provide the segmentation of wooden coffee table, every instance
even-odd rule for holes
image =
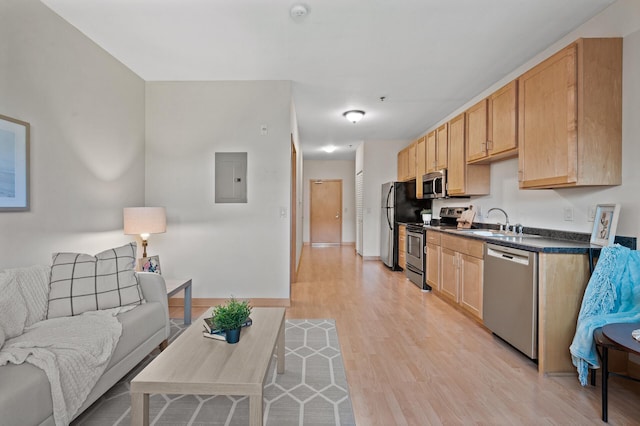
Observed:
[[[191,307],[192,301],[192,281],[189,277],[189,279],[165,279],[165,283],[166,285],[168,298],[170,298],[178,293],[184,289],[184,325],[191,325],[191,319],[192,311]]]
[[[263,426],[263,388],[264,380],[274,352],[277,356],[277,372],[281,375],[284,371],[284,346],[285,308],[254,308],[251,315],[254,324],[241,330],[240,343],[234,344],[202,337],[203,319],[210,314],[212,307],[161,353],[131,381],[131,396],[132,402],[131,425],[149,425],[149,394],[156,393],[175,394],[222,395],[248,395],[250,403],[250,426]]]

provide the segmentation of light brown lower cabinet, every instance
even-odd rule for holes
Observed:
[[[440,286],[440,259],[441,255],[440,238],[441,232],[427,231],[426,240],[426,283],[431,286],[433,290],[440,291],[439,284]]]
[[[440,279],[439,294],[452,302],[459,305],[478,319],[482,319],[482,312],[484,252],[484,243],[476,240],[444,234],[441,237],[440,260]]]
[[[581,254],[540,253],[538,263],[538,313],[538,370],[540,374],[576,374],[568,349],[575,333],[576,323],[583,295],[589,278],[588,256]],[[484,252],[483,242],[469,238],[459,237],[435,231],[427,231],[427,282],[439,296],[463,308],[478,319],[482,319]]]
[[[588,255],[583,255],[548,253],[540,253],[538,260],[538,358],[538,370],[540,374],[575,374],[576,370],[572,363],[571,355],[568,349],[575,334],[577,319],[581,306],[583,295],[590,277]]]
[[[460,304],[477,318],[482,319],[483,285],[483,269],[484,263],[483,259],[463,254],[459,254],[460,260],[460,275],[459,279],[460,283]]]
[[[406,250],[405,246],[406,242],[406,225],[399,225],[398,228],[398,266],[404,270],[406,267]]]
[[[439,290],[441,294],[455,303],[459,303],[459,284],[458,271],[459,267],[458,262],[458,257],[456,252],[446,247],[441,247],[441,281]]]

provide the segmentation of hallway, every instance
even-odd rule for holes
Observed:
[[[380,261],[362,261],[351,246],[333,247],[304,246],[297,281],[292,286],[292,300],[286,318],[335,318],[357,423],[363,425],[498,424],[506,425],[557,424],[600,424],[600,386],[581,388],[576,376],[540,377],[534,363],[491,334],[477,323],[431,293],[423,293],[401,273],[389,271]],[[640,400],[640,385],[617,378],[610,378],[609,425],[640,424],[637,408]]]

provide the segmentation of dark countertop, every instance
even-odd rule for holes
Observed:
[[[600,249],[603,247],[590,244],[590,234],[532,228],[524,228],[524,232],[522,236],[514,234],[512,235],[499,237],[479,235],[474,234],[466,230],[459,230],[455,228],[425,225],[423,229],[437,231],[449,234],[478,240],[497,245],[529,251],[544,253],[573,254],[587,254],[590,249]],[[636,248],[636,238],[617,236],[615,242],[635,250]],[[485,224],[474,224],[474,228],[479,231],[492,229],[491,227],[481,226]]]

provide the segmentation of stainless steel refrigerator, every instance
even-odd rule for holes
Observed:
[[[381,226],[380,257],[384,264],[393,269],[398,269],[397,224],[398,222],[405,223],[421,223],[422,221],[420,213],[422,209],[431,208],[431,200],[416,198],[416,184],[414,180],[410,182],[389,182],[382,185],[381,204]]]

